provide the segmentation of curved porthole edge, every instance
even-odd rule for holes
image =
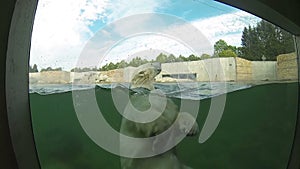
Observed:
[[[300,67],[299,69],[300,63],[299,57],[300,55],[300,36],[295,36],[295,48],[297,56],[298,64],[298,109],[296,123],[295,131],[294,140],[292,147],[291,153],[287,169],[299,169],[300,167],[300,129],[300,108],[299,104],[300,96],[299,90],[300,92]]]
[[[8,41],[6,64],[6,77],[5,81],[6,91],[7,111],[8,121],[12,143],[19,169],[40,169],[40,165],[34,140],[32,126],[31,116],[29,104],[29,94],[28,92],[29,88],[28,78],[29,80],[28,69],[30,48],[32,31],[38,0],[19,0],[16,2],[11,24]]]

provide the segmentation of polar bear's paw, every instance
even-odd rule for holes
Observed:
[[[199,130],[198,124],[197,123],[194,117],[188,113],[184,112],[180,113],[179,114],[176,121],[177,121],[179,131],[184,133],[188,136],[194,136],[198,134]]]

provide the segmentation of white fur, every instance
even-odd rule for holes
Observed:
[[[157,135],[163,132],[175,123],[176,127],[182,132],[184,132],[188,135],[192,136],[197,134],[198,130],[198,126],[193,117],[188,113],[179,113],[177,105],[170,99],[167,99],[167,104],[163,113],[158,118],[151,122],[147,123],[137,123],[129,120],[125,118],[123,118],[120,131],[124,134],[133,137],[149,137]],[[170,150],[166,152],[153,157],[147,158],[121,158],[121,168],[124,169],[191,169],[181,163],[177,157],[176,152],[176,146]],[[150,90],[154,89],[153,83],[156,75],[160,72],[159,67],[151,64],[146,64],[138,67],[131,81],[131,88],[145,88]],[[140,96],[136,95],[131,97],[131,102],[136,106],[143,109],[145,104],[145,98]],[[160,141],[154,140],[151,151],[155,151],[157,147],[156,143]],[[165,138],[169,141],[173,141],[172,135],[171,137]],[[150,106],[161,106],[159,101],[154,105]]]
[[[155,76],[161,71],[156,67],[154,66],[150,63],[146,64],[145,64],[138,67],[133,75],[133,77],[131,80],[131,88],[135,88],[142,87],[146,88],[150,90],[153,90],[154,88],[153,83],[155,79]]]

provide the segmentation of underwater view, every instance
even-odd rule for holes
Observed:
[[[298,97],[298,82],[290,83],[263,84],[251,87],[247,85],[227,85],[230,91],[227,95],[223,116],[217,128],[211,137],[205,143],[198,143],[198,137],[186,138],[176,147],[179,160],[193,168],[217,168],[221,169],[228,168],[244,169],[265,168],[281,169],[286,168],[290,153],[293,140],[297,113]],[[52,92],[49,88],[44,93],[31,89],[30,98],[30,104],[32,115],[32,121],[37,149],[40,161],[43,169],[80,169],[84,168],[95,169],[120,169],[120,157],[110,153],[100,147],[89,138],[81,126],[77,118],[74,108],[72,97],[72,91],[68,91],[64,86],[64,92],[54,92],[60,88],[52,86]],[[99,86],[92,88],[84,88],[80,90],[91,90],[95,93],[97,102],[106,120],[115,130],[119,131],[122,117],[115,108],[111,93],[112,85],[107,85],[103,87]],[[191,97],[186,97],[190,92],[183,90],[176,93],[186,93],[183,98],[173,95],[167,96],[180,106],[180,99],[186,99],[200,100],[200,105],[197,120],[200,129],[202,128],[209,111],[211,102],[211,96],[205,97],[203,93],[213,89],[217,84],[204,84],[199,83],[199,88],[191,92]],[[157,87],[169,91],[177,85],[167,84],[156,84]],[[195,91],[199,92],[196,98]],[[216,93],[214,97],[219,97]],[[221,92],[218,94],[225,94]],[[110,140],[113,142],[117,140]]]

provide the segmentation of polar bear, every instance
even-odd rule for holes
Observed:
[[[140,111],[147,111],[151,106],[155,108],[146,113],[153,114],[162,110],[161,107],[163,107],[163,112],[156,118],[152,121],[146,122],[139,122],[123,117],[120,132],[125,135],[137,138],[149,138],[160,134],[167,130],[170,126],[175,125],[173,133],[180,132],[189,136],[195,136],[198,132],[199,129],[194,117],[188,113],[182,112],[179,113],[179,107],[169,98],[165,99],[167,100],[164,106],[158,94],[153,103],[149,103],[149,94],[155,89],[153,84],[156,76],[161,72],[161,63],[149,63],[138,67],[132,77],[130,90],[132,91],[130,95],[130,101],[135,108]],[[176,146],[167,151],[152,157],[144,158],[131,158],[121,157],[121,168],[124,169],[191,169],[180,162],[176,154]],[[171,144],[172,141],[176,140],[176,136],[171,134],[160,140],[154,139],[151,143],[150,149],[146,150],[155,152],[159,150],[167,144]],[[144,150],[132,150],[133,154],[136,151],[146,151]]]

